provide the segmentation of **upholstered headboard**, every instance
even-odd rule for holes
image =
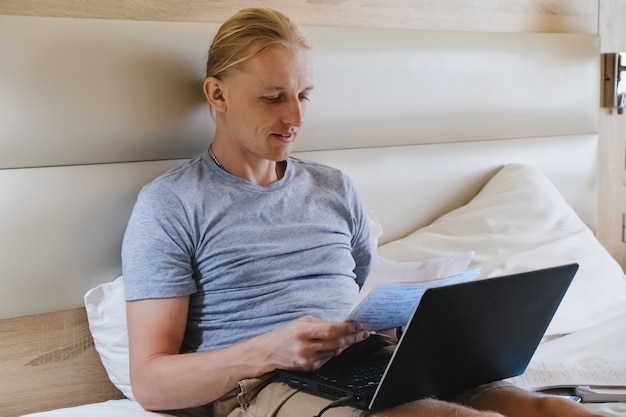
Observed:
[[[125,223],[139,187],[174,163],[207,149],[214,128],[200,90],[206,49],[218,25],[204,24],[0,16],[0,119],[0,187],[3,197],[0,203],[0,318],[78,307],[87,288],[120,274],[119,248]],[[428,32],[401,30],[322,28],[306,27],[315,51],[315,88],[297,148],[303,157],[318,159],[344,168],[355,178],[367,207],[375,211],[384,225],[383,241],[397,238],[469,199],[497,167],[507,162],[532,162],[542,166],[589,226],[595,226],[595,184],[599,63],[597,37],[589,35]]]
[[[15,410],[28,400],[22,391],[52,384],[51,374],[71,365],[91,348],[82,308],[84,292],[96,285],[113,279],[121,273],[120,248],[125,225],[140,187],[172,165],[207,149],[214,127],[201,92],[205,54],[217,24],[0,16],[0,319],[0,364],[11,376],[0,382],[0,389],[8,394],[2,408]],[[345,170],[352,177],[367,208],[375,212],[383,227],[382,243],[404,235],[470,200],[502,165],[513,162],[534,164],[544,171],[591,229],[596,224],[596,185],[599,84],[599,44],[597,36],[568,34],[522,34],[304,27],[315,51],[315,89],[297,146],[297,156],[321,161]],[[62,394],[47,391],[46,405],[58,404]],[[61,339],[40,336],[47,328],[64,333]],[[65,383],[80,387],[82,379],[66,374]],[[94,391],[106,392],[87,399],[107,397],[109,390],[94,383]],[[93,355],[88,365],[98,367]],[[33,378],[45,372],[47,378]]]

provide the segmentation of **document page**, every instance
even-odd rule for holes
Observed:
[[[454,276],[465,272],[469,266],[474,256],[474,252],[461,252],[452,255],[415,261],[403,262],[397,262],[381,258],[379,263],[374,264],[364,284],[361,289],[357,302],[361,300],[378,284],[382,282],[410,282],[414,283],[431,281],[443,278]]]
[[[620,362],[605,360],[593,360],[589,361],[569,361],[550,363],[531,363],[523,375],[508,379],[514,384],[532,390],[541,390],[551,388],[561,388],[574,387],[586,385],[601,386],[626,386],[626,361]]]
[[[381,282],[376,285],[353,307],[346,320],[353,320],[362,324],[365,329],[372,331],[395,328],[406,325],[425,291],[430,288],[454,284],[474,280],[478,275],[481,269],[477,268],[450,277],[424,282]]]
[[[474,252],[462,252],[447,256],[408,262],[396,262],[381,258],[380,262],[374,265],[359,294],[358,298],[346,319],[360,322],[368,330],[374,331],[398,327],[406,325],[423,294],[428,288],[453,284],[475,279],[479,275],[480,269],[467,270],[474,256]]]

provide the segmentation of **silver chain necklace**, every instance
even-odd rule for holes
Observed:
[[[226,171],[221,164],[215,155],[212,148],[212,143],[209,147],[208,151],[210,156],[216,165],[221,169],[225,171]]]
[[[208,149],[209,154],[211,158],[217,166],[221,169],[226,172],[228,172],[222,165],[217,158],[212,148],[212,144],[211,144]],[[280,175],[279,168],[279,164],[280,163],[276,162],[275,167],[275,173],[278,180],[279,180],[283,177]]]

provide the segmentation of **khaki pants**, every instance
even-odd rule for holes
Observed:
[[[215,403],[213,409],[214,417],[313,417],[333,401],[297,390],[278,380],[273,373],[262,377],[243,380],[239,382],[239,387],[228,394]],[[363,417],[367,415],[366,411],[351,407],[337,407],[325,411],[322,417]]]
[[[280,381],[273,373],[264,376],[240,381],[239,387],[235,389],[213,404],[213,417],[311,417],[315,416],[332,401],[328,399],[297,390]],[[463,404],[481,394],[490,390],[511,385],[507,382],[498,381],[467,390],[455,399],[456,403]],[[323,413],[323,417],[364,417],[368,416],[368,411],[352,407],[343,406],[329,409]]]

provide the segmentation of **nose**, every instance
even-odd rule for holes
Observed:
[[[286,125],[291,126],[300,127],[303,123],[305,103],[301,102],[299,99],[295,98],[287,101],[282,116],[282,120]]]

